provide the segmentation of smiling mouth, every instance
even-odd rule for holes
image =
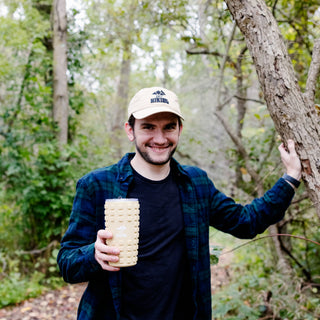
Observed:
[[[169,150],[169,148],[173,146],[172,144],[168,143],[169,144],[161,145],[157,145],[151,144],[146,146],[149,148],[154,152],[157,153],[162,153],[168,150]]]
[[[150,146],[148,147],[152,149],[151,150],[157,153],[161,153],[165,151],[169,148],[169,145],[165,146]]]

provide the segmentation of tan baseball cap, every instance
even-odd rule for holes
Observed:
[[[178,98],[175,93],[165,88],[159,87],[152,87],[148,88],[144,88],[137,92],[131,100],[128,107],[128,119],[132,115],[137,119],[142,119],[154,114],[162,112],[168,112],[173,113],[177,115],[184,120],[180,108]]]

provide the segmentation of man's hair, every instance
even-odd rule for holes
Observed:
[[[135,119],[133,115],[131,115],[128,120],[128,123],[132,129],[134,129]]]
[[[135,120],[136,120],[133,115],[131,115],[128,120],[128,123],[133,130],[134,130],[134,128]],[[177,115],[179,127],[183,126],[182,125],[182,121],[180,117],[178,116]]]

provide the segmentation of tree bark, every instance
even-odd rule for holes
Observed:
[[[54,19],[53,32],[53,72],[54,76],[53,91],[53,119],[57,124],[59,129],[58,136],[58,141],[62,144],[66,144],[68,141],[68,110],[69,106],[68,97],[67,70],[67,23],[66,4],[66,0],[53,0],[53,15]]]
[[[300,157],[303,169],[302,176],[312,201],[320,219],[320,117],[316,111],[314,100],[316,80],[319,74],[320,66],[320,41],[315,41],[313,52],[313,58],[310,68],[305,93],[300,89],[284,42],[276,21],[267,6],[264,0],[224,0],[239,28],[245,37],[248,48],[251,54],[271,117],[279,134],[284,141],[291,139],[295,141],[297,151]]]
[[[115,99],[114,108],[115,111],[112,128],[111,137],[114,146],[115,154],[119,159],[123,154],[123,138],[125,138],[123,129],[124,123],[124,119],[128,119],[126,114],[129,96],[129,83],[130,79],[131,69],[132,44],[130,40],[126,40],[124,41],[122,58],[120,72],[120,76]]]

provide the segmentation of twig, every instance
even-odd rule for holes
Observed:
[[[217,92],[217,99],[218,103],[220,102],[221,90],[222,85],[224,80],[224,72],[226,64],[228,60],[228,53],[231,47],[232,41],[233,41],[236,30],[236,23],[234,22],[232,30],[229,38],[228,41],[225,54],[223,57],[223,60],[220,69],[220,73],[218,77],[219,78]],[[217,111],[221,111],[221,109],[217,107],[216,108]]]
[[[207,49],[203,49],[198,51],[194,51],[191,49],[186,49],[186,53],[190,55],[212,55],[218,57],[222,57],[224,56],[220,53],[216,51],[210,51]],[[226,60],[231,61],[231,58],[229,57],[226,58],[228,59]]]
[[[240,138],[235,134],[230,126],[222,114],[221,111],[218,110],[214,112],[215,116],[218,118],[236,147],[238,151],[243,158],[244,159],[246,168],[249,174],[257,184],[259,191],[258,189],[259,196],[263,191],[261,183],[261,178],[259,175],[250,164],[250,158]]]
[[[242,247],[252,243],[253,242],[263,239],[273,237],[284,236],[291,237],[299,239],[313,243],[319,246],[320,246],[320,243],[313,240],[311,240],[301,236],[297,236],[289,234],[272,234],[265,236],[254,239],[249,241],[234,248],[225,252],[224,252],[220,254],[222,255],[233,252],[238,249]]]
[[[39,255],[44,252],[51,248],[52,247],[56,246],[58,243],[58,241],[54,240],[45,247],[40,249],[36,249],[28,251],[19,251],[18,254],[20,255],[24,254],[33,255]]]
[[[240,100],[249,101],[264,105],[265,103],[264,101],[255,99],[242,97],[237,95],[232,96]]]

